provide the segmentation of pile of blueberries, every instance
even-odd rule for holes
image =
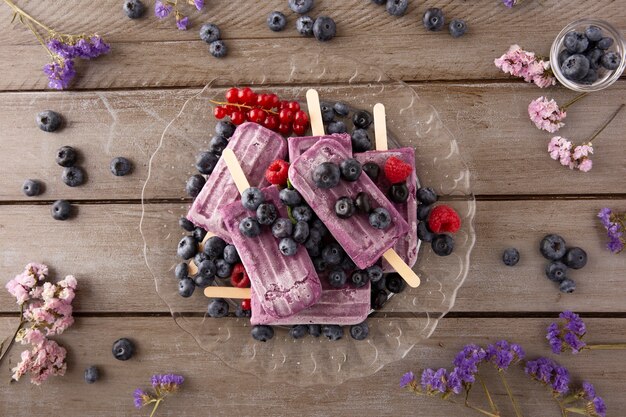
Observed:
[[[587,264],[587,255],[585,251],[578,247],[566,247],[566,242],[561,236],[554,234],[549,234],[544,237],[540,244],[540,251],[543,256],[551,262],[545,267],[545,273],[548,279],[559,284],[560,291],[566,293],[572,293],[576,288],[575,282],[567,276],[568,268],[575,269],[581,269]]]
[[[295,28],[300,35],[309,37],[313,36],[319,41],[323,42],[330,41],[336,34],[336,26],[335,22],[331,17],[325,16],[319,16],[315,19],[305,14],[309,13],[314,6],[314,0],[289,0],[288,5],[292,11],[301,15],[296,21]],[[284,30],[287,24],[287,17],[281,11],[272,11],[267,18],[267,24],[270,30],[277,32]]]
[[[445,24],[445,18],[442,10],[438,8],[429,8],[424,13],[422,21],[425,28],[430,31],[440,31]],[[408,0],[372,0],[372,2],[378,5],[385,5],[387,11],[390,15],[397,16],[403,16],[406,12],[408,8]],[[465,21],[461,19],[453,19],[448,26],[449,31],[452,37],[457,38],[464,35],[467,30],[467,25]]]
[[[592,84],[598,80],[601,74],[602,69],[611,71],[615,70],[619,67],[622,58],[619,53],[612,51],[608,51],[614,43],[614,39],[603,35],[602,29],[594,25],[589,25],[584,32],[570,31],[565,35],[563,43],[564,49],[558,54],[558,60],[562,74],[568,79],[583,84]]]

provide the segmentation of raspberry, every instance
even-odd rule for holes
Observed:
[[[460,229],[461,221],[458,215],[454,209],[445,205],[438,205],[431,210],[428,222],[429,229],[435,233],[455,233]]]
[[[404,182],[412,172],[411,166],[398,158],[393,156],[388,158],[384,166],[384,171],[387,178],[392,184]]]
[[[251,310],[251,300],[249,299],[244,299],[243,301],[242,299],[241,306],[242,310]]]
[[[288,176],[289,163],[283,160],[277,159],[271,163],[266,171],[265,176],[268,181],[272,184],[277,185],[286,185]]]
[[[250,281],[248,276],[242,264],[238,263],[238,264],[234,265],[232,271],[230,279],[231,280],[231,284],[235,287],[241,288],[245,288],[250,287]]]

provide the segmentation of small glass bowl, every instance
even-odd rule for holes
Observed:
[[[591,19],[581,19],[568,24],[557,36],[552,45],[550,55],[550,62],[553,73],[559,82],[564,86],[574,91],[587,92],[599,91],[613,84],[620,77],[626,66],[625,53],[626,47],[620,31],[606,21]],[[563,44],[565,35],[571,31],[583,32],[590,25],[597,26],[602,29],[604,35],[613,38],[614,42],[612,46],[607,50],[618,53],[621,57],[621,62],[619,66],[616,70],[610,71],[602,68],[600,76],[597,81],[591,84],[584,84],[567,79],[561,71],[558,57],[560,52],[565,49]]]

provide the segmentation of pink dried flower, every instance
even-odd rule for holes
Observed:
[[[556,84],[556,81],[550,72],[550,66],[548,61],[544,61],[536,57],[534,53],[523,50],[519,45],[511,45],[508,51],[500,57],[494,60],[494,64],[504,72],[523,79],[527,82],[533,82],[541,88],[547,87]]]
[[[572,143],[568,139],[558,136],[554,136],[550,141],[548,147],[548,151],[552,159],[560,161],[562,165],[570,166],[569,165],[571,162],[571,151]]]
[[[555,100],[549,100],[543,96],[534,100],[529,104],[528,109],[529,116],[531,120],[537,128],[552,133],[558,131],[565,124],[561,122],[566,116],[566,112],[558,106]]]
[[[67,366],[65,362],[66,356],[66,350],[55,342],[44,338],[43,342],[34,346],[32,350],[26,350],[21,353],[21,361],[12,369],[13,373],[12,378],[17,381],[27,373],[31,373],[31,383],[39,385],[45,381],[49,376],[61,376],[65,374]]]
[[[592,160],[587,158],[578,164],[578,169],[583,172],[588,172],[592,167]]]

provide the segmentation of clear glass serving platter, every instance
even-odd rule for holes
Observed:
[[[287,328],[275,328],[275,337],[269,342],[258,342],[251,337],[249,320],[233,317],[214,319],[206,314],[208,301],[198,288],[190,299],[179,296],[173,270],[179,260],[176,255],[177,244],[184,233],[178,226],[178,219],[188,211],[190,200],[182,198],[179,203],[163,203],[162,199],[172,199],[172,186],[179,191],[174,196],[183,196],[185,180],[196,172],[194,167],[195,155],[208,147],[216,121],[211,100],[222,101],[227,88],[231,86],[251,86],[255,91],[277,93],[282,100],[298,100],[306,110],[305,93],[310,86],[268,86],[262,74],[257,80],[216,79],[187,101],[164,131],[157,149],[150,158],[149,174],[142,193],[142,216],[140,228],[144,241],[145,262],[154,280],[157,293],[169,307],[178,326],[194,337],[200,348],[218,357],[226,364],[239,371],[254,374],[266,380],[279,380],[297,385],[338,384],[350,379],[373,374],[387,364],[402,358],[414,347],[433,333],[439,321],[454,305],[456,293],[463,283],[469,270],[470,256],[475,240],[474,227],[475,201],[472,194],[469,172],[456,141],[445,127],[434,108],[422,100],[411,87],[404,83],[391,80],[374,68],[342,59],[342,65],[354,65],[354,75],[343,84],[315,86],[323,102],[341,101],[356,109],[372,110],[375,103],[380,102],[386,106],[388,134],[392,147],[414,147],[416,151],[416,167],[420,185],[433,187],[438,193],[441,201],[454,207],[462,218],[462,228],[455,236],[455,250],[449,257],[436,256],[428,244],[422,244],[414,269],[421,278],[421,286],[392,296],[385,306],[368,317],[370,333],[366,340],[358,341],[351,338],[347,328],[343,339],[336,341],[308,336],[298,340],[290,339]],[[325,80],[326,69],[317,67],[315,56],[302,55],[292,59],[290,81],[296,82],[303,78]],[[260,71],[268,66],[258,63]]]

